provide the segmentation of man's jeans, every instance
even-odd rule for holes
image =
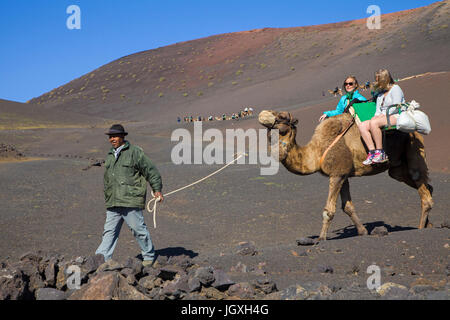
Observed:
[[[141,248],[143,260],[148,260],[153,261],[155,253],[149,232],[145,223],[142,209],[136,208],[114,207],[112,208],[108,208],[106,214],[107,214],[104,229],[102,242],[96,251],[96,254],[102,254],[105,258],[107,260],[111,259],[119,236],[124,219],[126,223],[127,223]]]

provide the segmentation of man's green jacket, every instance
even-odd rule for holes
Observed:
[[[113,147],[109,152],[105,160],[104,189],[105,200],[107,208],[116,207],[128,207],[144,209],[145,206],[147,187],[146,181],[148,181],[154,192],[160,192],[162,189],[162,180],[159,172],[140,147],[132,145],[126,140],[125,145],[118,155],[117,159],[115,159]]]

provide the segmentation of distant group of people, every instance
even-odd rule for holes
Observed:
[[[195,117],[191,116],[187,116],[183,117],[183,122],[207,121],[215,121],[234,120],[238,120],[245,117],[252,116],[255,110],[251,107],[247,107],[242,110],[236,113],[233,113],[230,115],[223,114],[222,116],[213,116],[211,115],[207,117],[201,116],[197,116]],[[182,120],[181,117],[177,117],[177,123],[181,123]]]
[[[388,159],[383,149],[381,128],[387,125],[387,120],[386,111],[389,106],[405,103],[405,99],[402,89],[395,82],[388,69],[381,69],[375,73],[375,83],[366,82],[366,86],[371,89],[372,101],[376,102],[376,112],[372,119],[359,123],[358,125],[362,138],[369,150],[367,157],[363,164],[368,165],[375,163],[385,163]],[[339,101],[335,110],[325,111],[319,119],[319,122],[331,117],[342,114],[349,104],[355,102],[364,102],[368,100],[358,92],[359,85],[355,76],[348,76],[344,81],[342,88],[342,97]],[[399,116],[399,111],[396,107],[389,110],[389,119],[391,125],[395,125]]]

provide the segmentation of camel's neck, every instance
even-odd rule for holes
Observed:
[[[280,148],[283,149],[284,153],[287,154],[282,163],[289,171],[297,174],[306,175],[314,173],[319,170],[319,165],[320,155],[317,155],[317,148],[314,147],[312,142],[311,142],[304,146],[298,146],[295,140],[295,135],[292,137],[286,138],[286,141],[280,140]]]

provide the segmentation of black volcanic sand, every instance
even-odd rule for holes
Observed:
[[[390,234],[386,236],[357,236],[349,218],[338,208],[329,233],[329,240],[314,246],[298,246],[296,240],[305,237],[317,238],[322,224],[321,213],[328,193],[328,179],[318,174],[302,177],[291,174],[283,166],[275,176],[261,176],[259,165],[233,165],[217,175],[193,187],[166,197],[166,201],[158,209],[156,230],[151,215],[146,212],[146,220],[158,254],[162,256],[187,254],[200,264],[210,264],[228,271],[235,281],[246,281],[262,277],[256,270],[263,268],[276,283],[279,289],[304,281],[317,281],[332,286],[365,286],[367,278],[366,268],[374,263],[382,268],[382,282],[393,282],[410,286],[418,281],[446,286],[450,233],[447,228],[439,228],[448,218],[450,186],[450,175],[443,173],[431,173],[435,205],[430,216],[434,229],[417,230],[420,214],[420,201],[417,191],[388,177],[387,173],[376,176],[351,179],[351,192],[358,214],[370,233],[376,227],[385,226]],[[20,162],[4,162],[0,164],[1,204],[0,261],[14,261],[25,252],[39,250],[51,250],[70,256],[88,256],[94,253],[101,240],[105,215],[102,188],[104,168],[95,166],[85,170],[90,162],[90,157],[103,158],[109,147],[103,128],[35,130],[1,134],[12,142],[29,141],[25,155],[42,156],[43,160]],[[170,143],[166,130],[158,134],[157,129],[136,123],[128,126],[129,140],[143,146],[162,174],[166,193],[193,182],[221,167],[220,165],[173,165],[169,155],[175,142]],[[126,226],[124,226],[113,259],[123,261],[140,253],[139,247]],[[243,256],[236,254],[239,242],[253,241],[259,254],[254,256]],[[231,272],[231,268],[240,262],[248,266],[249,273]],[[331,266],[335,272],[324,274],[316,270],[321,265]],[[364,298],[359,289],[358,293],[342,293],[344,298]],[[227,128],[238,124],[227,123]]]

